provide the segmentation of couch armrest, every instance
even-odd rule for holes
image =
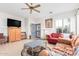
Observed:
[[[71,45],[71,41],[63,39],[59,39],[58,41],[59,43],[63,43],[69,45]]]

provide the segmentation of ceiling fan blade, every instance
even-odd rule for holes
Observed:
[[[40,4],[39,4],[35,6],[33,7],[35,8],[40,7]]]
[[[33,10],[39,13],[40,13],[40,11],[35,9],[31,9]]]
[[[28,9],[30,8],[21,8],[23,10]]]
[[[29,7],[31,6],[27,3],[24,3]]]
[[[32,9],[30,9],[30,14],[32,14]]]

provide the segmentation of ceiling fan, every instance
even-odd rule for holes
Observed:
[[[40,6],[40,4],[38,4],[34,6],[33,3],[25,3],[25,6],[26,4],[28,8],[22,8],[22,10],[30,9],[28,10],[30,10],[30,14],[32,14],[33,11],[35,11],[39,13],[41,12],[35,8],[41,7]]]

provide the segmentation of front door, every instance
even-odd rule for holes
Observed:
[[[35,37],[40,38],[41,34],[41,25],[40,24],[36,24],[37,28],[36,34],[38,35]]]
[[[31,37],[34,38],[40,38],[41,34],[41,25],[39,24],[31,24]]]

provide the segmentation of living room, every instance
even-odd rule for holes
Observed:
[[[48,43],[49,49],[50,51],[53,45],[54,47],[56,44],[57,49],[61,49],[62,48],[57,46],[61,45],[57,43],[59,42],[60,43],[70,44],[69,45],[71,44],[69,37],[69,35],[73,34],[77,36],[78,36],[79,32],[79,19],[78,21],[79,17],[79,3],[35,3],[37,4],[33,3],[0,3],[0,39],[1,37],[0,44],[1,42],[0,47],[0,55],[5,55],[3,56],[7,55],[10,56],[8,55],[15,56],[20,56],[24,54],[21,53],[24,46],[24,43],[25,45],[29,45],[25,43],[29,43],[33,41],[33,43],[33,44],[30,44],[32,46],[34,43],[34,45],[38,43],[39,44],[40,43],[39,40],[40,40],[44,41],[43,43],[43,45],[45,41],[45,43],[47,45]],[[68,55],[70,56],[71,55],[72,57],[73,53],[72,51],[68,50],[69,51],[71,52],[66,52],[67,50],[66,51],[62,52],[60,52],[64,50],[63,49],[60,51],[56,51],[56,49],[56,48],[53,50],[51,50],[56,52],[51,53],[53,54],[51,55],[56,55],[60,56],[58,55],[64,56],[62,55],[68,56]],[[60,35],[62,34],[63,34],[63,38],[60,36],[62,38],[55,37],[58,35],[58,36]],[[41,55],[41,54],[44,56],[49,56],[45,54],[43,55],[43,53],[40,53],[40,57]],[[16,22],[20,24],[21,25],[16,25],[15,21]],[[59,40],[52,40],[54,39],[61,39]],[[64,49],[66,48],[63,45]],[[35,40],[36,42],[35,44],[34,42]],[[33,9],[35,10],[30,10]],[[9,21],[12,20],[14,21]],[[78,40],[77,42],[79,43]],[[51,7],[52,5],[52,9]],[[53,38],[51,38],[52,36]],[[43,49],[45,49],[44,47]],[[58,34],[57,33],[58,31]],[[54,34],[54,37],[53,36]],[[38,42],[37,41],[38,39]]]

